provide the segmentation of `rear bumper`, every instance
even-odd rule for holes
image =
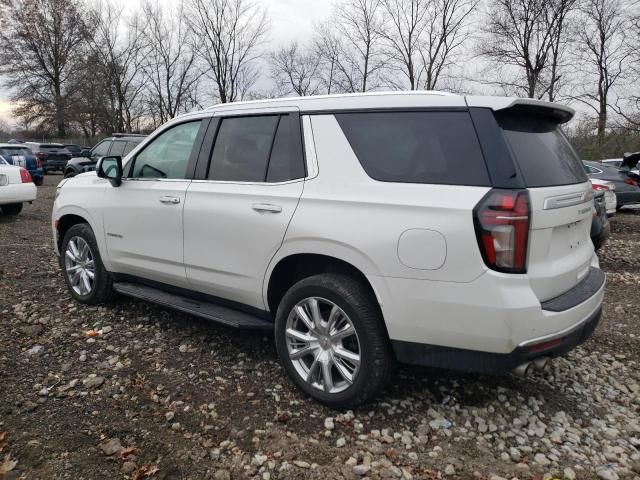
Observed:
[[[43,170],[44,169],[63,169],[66,165],[68,161],[68,159],[56,159],[54,160],[46,160],[42,161]]]
[[[542,341],[550,344],[545,348],[536,348],[537,343],[530,344],[526,342],[509,353],[503,354],[477,351],[399,341],[392,341],[392,346],[397,360],[403,363],[432,367],[452,369],[475,373],[494,374],[506,373],[514,369],[521,364],[539,357],[556,357],[566,353],[585,341],[593,334],[601,318],[602,309],[600,305],[595,311],[577,325],[566,331],[560,332]]]
[[[30,183],[12,184],[0,187],[0,205],[27,202],[35,200],[37,195],[37,188],[33,183],[29,182]]]
[[[616,191],[617,207],[633,204],[640,203],[640,189],[637,191]]]

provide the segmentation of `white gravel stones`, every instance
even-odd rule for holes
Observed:
[[[334,429],[335,427],[334,418],[332,417],[326,417],[324,421],[324,427],[325,429],[330,431]]]
[[[448,464],[445,468],[444,473],[449,476],[455,475],[456,471],[453,465],[452,464]]]
[[[121,441],[117,438],[112,438],[104,441],[99,444],[99,448],[102,450],[105,455],[110,456],[115,454],[119,452],[122,448]]]
[[[359,465],[355,465],[352,470],[354,474],[361,476],[362,476],[368,473],[371,469],[372,468],[368,465],[361,464]]]
[[[564,469],[563,474],[564,479],[569,480],[575,480],[576,476],[576,474],[574,470],[572,468],[568,467]]]
[[[340,448],[345,446],[346,444],[346,440],[343,436],[336,441],[336,447]]]

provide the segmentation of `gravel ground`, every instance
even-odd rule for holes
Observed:
[[[551,370],[528,378],[477,376],[435,370],[400,368],[396,381],[379,398],[353,411],[334,412],[307,399],[291,386],[278,364],[272,339],[260,334],[235,331],[159,307],[123,297],[103,307],[86,307],[72,301],[66,290],[50,243],[50,213],[55,185],[61,176],[48,176],[37,201],[16,218],[0,217],[0,478],[11,479],[224,479],[445,478],[522,479],[571,478],[640,479],[640,331],[637,296],[640,277],[640,211],[621,213],[612,220],[612,237],[600,255],[608,280],[603,320],[592,339],[566,357],[555,361]]]

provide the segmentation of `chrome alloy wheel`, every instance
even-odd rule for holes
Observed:
[[[95,275],[95,265],[93,255],[87,242],[82,237],[74,236],[68,241],[65,253],[65,267],[66,273],[69,283],[75,292],[80,295],[88,295],[92,292]]]
[[[353,323],[343,310],[330,300],[317,297],[311,297],[302,300],[294,307],[287,318],[285,334],[288,353],[294,367],[303,380],[315,388],[326,393],[338,393],[347,389],[356,380],[361,360],[361,352],[360,343]]]

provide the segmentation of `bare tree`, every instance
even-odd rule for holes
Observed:
[[[592,108],[597,113],[597,135],[600,142],[603,140],[607,126],[610,97],[612,90],[624,73],[626,63],[631,53],[628,48],[626,38],[626,30],[630,27],[624,15],[624,8],[618,0],[586,0],[582,9],[581,26],[579,37],[579,53],[582,63],[585,82],[583,90],[576,98]]]
[[[313,48],[314,54],[318,57],[320,62],[318,74],[319,80],[325,93],[329,94],[344,92],[337,78],[343,51],[342,41],[335,30],[330,20],[319,24],[314,27]]]
[[[410,91],[419,88],[420,68],[419,52],[421,47],[421,39],[425,26],[425,20],[428,14],[427,7],[427,0],[382,0],[384,19],[382,32],[387,44],[386,48],[390,68],[395,72],[401,72],[408,82]],[[402,88],[402,84],[390,79],[388,83],[397,88]]]
[[[342,53],[337,57],[336,65],[339,71],[342,84],[342,90],[349,92],[364,92],[379,85],[379,72],[384,65],[381,49],[381,5],[380,0],[344,0],[336,5],[334,14],[331,20],[341,38],[339,45]]]
[[[189,24],[197,39],[193,44],[196,52],[209,68],[217,89],[217,95],[222,103],[231,102],[241,99],[255,83],[259,73],[256,61],[261,55],[260,49],[266,39],[268,27],[267,12],[261,5],[250,0],[189,0],[186,12]]]
[[[497,73],[491,82],[502,86],[505,90],[532,98],[541,98],[549,94],[550,90],[554,90],[550,95],[555,96],[555,87],[558,79],[558,69],[563,39],[565,20],[571,5],[575,0],[491,0],[487,21],[484,31],[486,37],[480,48],[480,53],[489,60],[491,70]],[[544,78],[550,69],[550,81]]]
[[[114,131],[131,131],[139,129],[139,121],[143,115],[142,104],[142,96],[143,84],[140,74],[143,62],[143,46],[141,34],[143,27],[139,16],[135,14],[128,19],[124,17],[122,7],[110,0],[102,0],[96,7],[94,14],[94,34],[91,40],[92,53],[99,60],[101,68],[96,74],[102,75],[109,102],[109,114],[105,119],[104,129]]]
[[[313,52],[306,52],[302,51],[298,44],[295,42],[287,47],[283,47],[270,55],[271,76],[275,83],[277,91],[281,95],[287,95],[293,93],[299,96],[303,96],[314,95],[318,93],[321,87],[318,75],[318,71],[320,67],[320,57]]]
[[[15,113],[20,116],[44,126],[54,124],[59,136],[65,136],[69,120],[67,113],[74,96],[78,84],[74,80],[74,73],[86,44],[86,15],[83,5],[75,0],[0,0],[0,72],[8,78],[6,84],[14,93],[12,99],[20,104]]]
[[[550,53],[550,60],[547,95],[549,101],[555,101],[559,93],[560,87],[565,83],[563,78],[566,67],[564,63],[564,59],[571,31],[575,30],[571,15],[574,11],[578,0],[553,0],[551,9],[552,15],[555,19],[556,25],[551,38]]]
[[[142,5],[142,13],[147,22],[141,33],[143,48],[142,74],[145,87],[145,98],[149,113],[153,116],[155,125],[159,125],[187,110],[191,102],[193,94],[202,75],[202,70],[198,68],[190,31],[185,24],[182,3],[168,10],[147,0]]]
[[[382,0],[384,13],[383,35],[386,40],[389,58],[396,71],[400,70],[408,82],[410,90],[421,88],[434,90],[442,79],[444,73],[459,60],[458,56],[462,51],[463,45],[470,35],[468,24],[470,16],[477,6],[477,0]],[[397,87],[403,86],[391,81]]]

